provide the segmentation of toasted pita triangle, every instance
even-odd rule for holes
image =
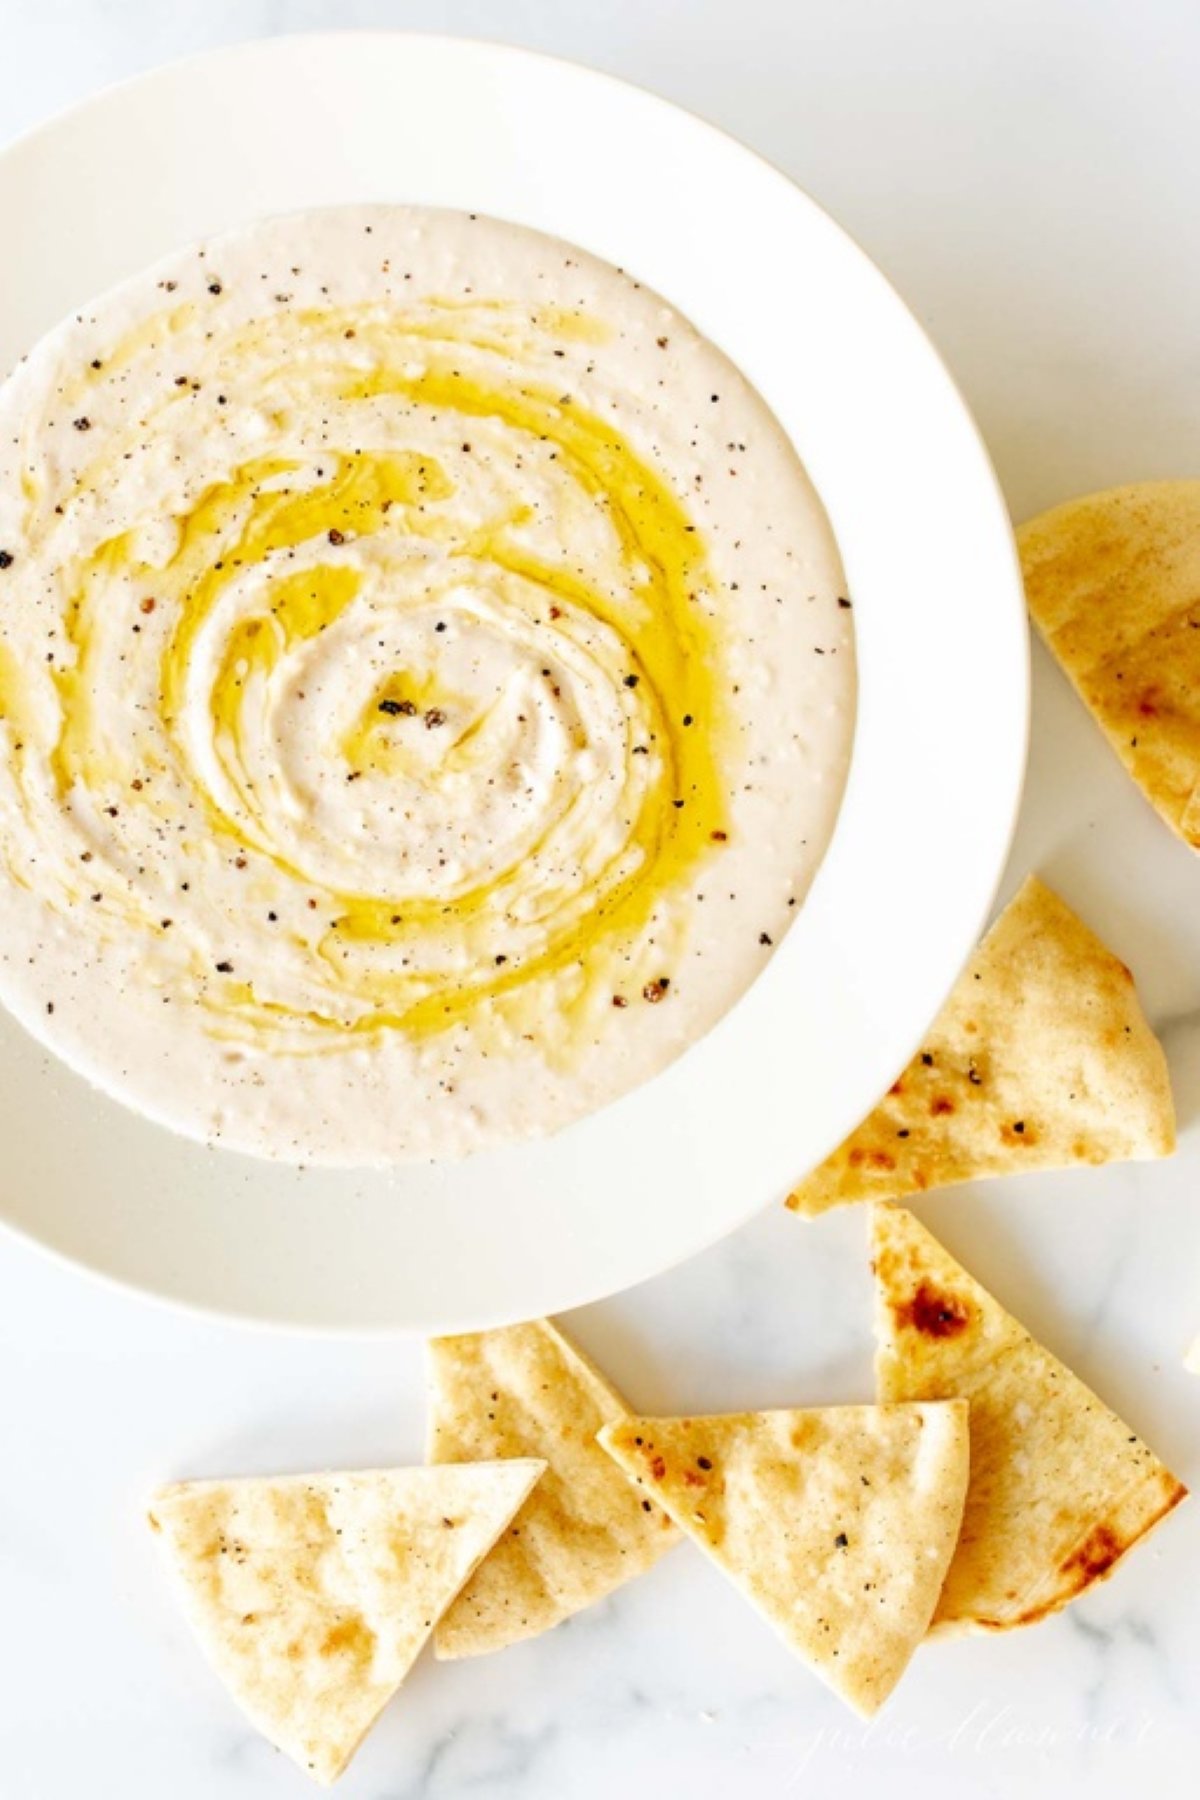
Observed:
[[[653,1495],[816,1674],[865,1717],[877,1710],[896,1683],[927,1629],[959,1531],[968,1472],[967,1407],[963,1403],[927,1406],[853,1406],[695,1418],[632,1418],[604,1428],[599,1441],[646,1493]]]
[[[962,1396],[970,1402],[971,1472],[962,1533],[935,1616],[936,1629],[1005,1629],[1033,1622],[1060,1608],[1110,1572],[1117,1560],[1185,1495],[1186,1490],[1121,1419],[999,1305],[906,1210],[880,1205],[872,1210],[873,1258],[877,1286],[878,1390],[882,1400],[924,1401]]]
[[[411,1667],[441,1613],[524,1501],[545,1465],[525,1460],[469,1466],[183,1483],[164,1489],[153,1498],[150,1515],[187,1616],[208,1660],[255,1725],[321,1783],[338,1777]]]
[[[1047,644],[1094,715],[1126,768],[1167,823],[1191,846],[1200,848],[1200,479],[1143,483],[1101,492],[1064,504],[1030,521],[1019,531],[1018,540],[1029,608]]]
[[[789,1206],[808,1215],[863,1198],[896,1199],[933,1187],[1036,1169],[1163,1157],[1174,1149],[1174,1113],[1165,1057],[1142,1012],[1130,972],[1060,899],[1037,879],[1030,877],[985,937],[908,1067],[873,1113],[789,1198]]]
[[[544,1320],[509,1328],[433,1340],[429,1347],[431,1406],[429,1459],[440,1464],[487,1457],[537,1456],[547,1461],[546,1474],[498,1543],[444,1615],[435,1635],[436,1655],[447,1660],[486,1653],[553,1627],[651,1566],[679,1538],[667,1515],[655,1506],[648,1509],[595,1441],[604,1423],[627,1416],[628,1406],[600,1373],[555,1326]]]

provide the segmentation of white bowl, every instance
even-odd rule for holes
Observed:
[[[810,199],[752,153],[678,108],[603,75],[522,51],[457,39],[351,34],[283,38],[218,52],[156,72],[77,108],[0,155],[0,235],[10,247],[0,319],[2,367],[71,308],[174,247],[270,213],[347,201],[406,201],[483,211],[555,233],[633,271],[681,309],[744,369],[790,433],[836,529],[855,606],[859,667],[858,719],[851,773],[835,837],[804,910],[756,984],[719,1026],[656,1080],[562,1134],[450,1165],[371,1171],[294,1171],[199,1147],[129,1114],[53,1061],[9,1018],[0,1019],[5,1219],[55,1251],[168,1299],[238,1316],[316,1328],[468,1328],[568,1308],[639,1281],[717,1239],[783,1193],[857,1123],[912,1052],[980,931],[1005,857],[1022,783],[1028,722],[1027,636],[1020,582],[1006,511],[972,420],[928,341],[878,271]]]

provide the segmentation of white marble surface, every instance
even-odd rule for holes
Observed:
[[[1200,458],[1200,237],[1195,228],[1200,17],[1190,0],[909,0],[621,0],[596,8],[559,0],[374,4],[317,0],[0,0],[0,138],[112,78],[201,45],[277,29],[386,23],[510,38],[597,62],[695,106],[778,160],[842,218],[887,268],[939,340],[975,408],[1018,516],[1077,491],[1135,477],[1196,471]],[[547,1638],[473,1665],[421,1665],[343,1785],[349,1800],[596,1800],[620,1789],[693,1800],[800,1793],[1043,1794],[1193,1793],[1200,1740],[1200,1510],[1193,1502],[1084,1603],[1026,1634],[926,1648],[876,1726],[865,1730],[791,1662],[722,1582],[685,1547],[616,1599]],[[422,1436],[419,1345],[270,1336],[172,1314],[102,1286],[5,1237],[0,1242],[0,1792],[6,1800],[262,1800],[307,1791],[302,1777],[242,1725],[205,1671],[157,1581],[139,1516],[143,1490],[159,1476],[416,1459]],[[1037,864],[1131,963],[1171,1056],[1184,1134],[1174,1163],[993,1184],[931,1200],[922,1213],[1001,1295],[1131,1419],[1193,1485],[1200,1484],[1200,1383],[1178,1361],[1200,1318],[1200,870],[1130,789],[1055,671],[1037,658],[1032,781],[1007,885]],[[701,1409],[869,1396],[869,1333],[862,1219],[841,1214],[809,1228],[776,1211],[685,1268],[571,1320],[579,1335],[645,1407]]]

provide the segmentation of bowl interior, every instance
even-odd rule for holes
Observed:
[[[564,237],[634,272],[670,299],[744,369],[794,439],[837,532],[855,609],[860,669],[853,765],[835,837],[803,911],[759,981],[713,1032],[652,1083],[555,1138],[435,1168],[409,1164],[388,1173],[290,1170],[203,1149],[136,1118],[57,1065],[9,1019],[0,1020],[0,1077],[8,1148],[2,1210],[10,1224],[108,1275],[185,1304],[313,1328],[465,1328],[567,1308],[646,1277],[730,1231],[828,1152],[887,1087],[943,998],[982,924],[1008,847],[1024,768],[1028,702],[1027,640],[1020,582],[1005,508],[971,419],[927,340],[876,269],[810,199],[750,152],[666,102],[586,69],[466,40],[351,34],[269,40],[176,65],[103,95],[23,140],[0,157],[0,226],[26,252],[8,271],[0,332],[3,367],[70,308],[178,245],[269,213],[350,201],[405,201],[485,211]],[[96,208],[95,194],[121,195],[120,205]]]

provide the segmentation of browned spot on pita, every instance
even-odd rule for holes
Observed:
[[[319,1654],[324,1657],[331,1657],[346,1652],[356,1661],[369,1662],[377,1642],[375,1634],[361,1619],[352,1617],[341,1621],[328,1630],[319,1646]]]
[[[851,1151],[851,1160],[855,1166],[865,1165],[870,1168],[886,1172],[894,1169],[896,1165],[894,1157],[888,1152],[880,1149],[864,1150],[855,1149]]]
[[[984,1627],[991,1630],[1006,1629],[1010,1624],[1027,1625],[1036,1623],[1094,1584],[1110,1576],[1117,1564],[1147,1533],[1188,1496],[1188,1489],[1164,1471],[1161,1505],[1134,1530],[1124,1536],[1101,1524],[1079,1548],[1064,1560],[1060,1572],[1067,1585],[1050,1599],[1031,1607],[1015,1619],[983,1620]]]
[[[1079,1575],[1079,1585],[1083,1587],[1107,1573],[1120,1556],[1122,1547],[1111,1529],[1106,1524],[1100,1524],[1093,1529],[1080,1547],[1064,1560],[1061,1566],[1064,1576]]]
[[[966,1329],[970,1321],[970,1308],[954,1294],[940,1291],[930,1283],[922,1281],[910,1301],[894,1309],[897,1326],[911,1328],[929,1337],[947,1339]]]

